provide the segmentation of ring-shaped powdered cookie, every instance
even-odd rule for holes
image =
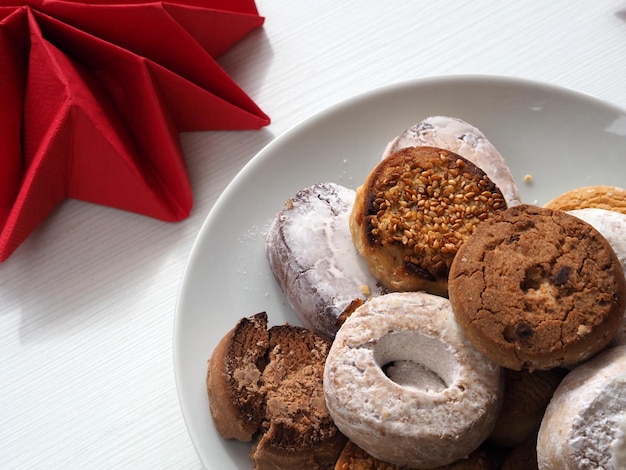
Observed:
[[[328,409],[337,427],[356,444],[374,457],[387,462],[420,468],[432,468],[448,464],[465,457],[478,447],[491,432],[501,404],[502,388],[502,370],[478,352],[465,337],[456,323],[448,299],[421,292],[393,293],[372,299],[356,310],[338,332],[327,359],[324,378],[324,391]]]
[[[394,465],[376,459],[352,442],[348,441],[337,461],[334,468],[337,470],[406,470],[407,467]],[[495,470],[498,468],[496,458],[487,446],[482,446],[465,458],[457,461],[452,464],[437,468],[441,470]]]

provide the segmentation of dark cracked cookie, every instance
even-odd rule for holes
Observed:
[[[449,295],[457,320],[476,348],[499,365],[516,370],[531,370],[573,365],[599,352],[610,342],[621,324],[626,304],[626,282],[619,261],[608,242],[592,226],[565,212],[527,205],[521,205],[509,209],[482,223],[460,249],[451,267],[449,281]]]

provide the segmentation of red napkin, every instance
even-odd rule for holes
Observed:
[[[4,261],[65,198],[73,198],[135,212],[166,221],[178,221],[188,216],[192,205],[192,195],[178,136],[179,132],[212,129],[257,129],[270,123],[269,119],[216,62],[216,58],[251,30],[264,24],[252,0],[195,0],[164,2],[146,2],[130,0],[100,0],[87,3],[53,0],[36,0],[16,3],[0,0],[0,229],[0,261]]]

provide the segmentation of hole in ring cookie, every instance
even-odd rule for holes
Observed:
[[[412,387],[420,389],[430,392],[440,392],[446,388],[446,384],[435,372],[416,362],[408,360],[396,360],[382,366],[383,371],[388,378],[399,385],[405,387]]]
[[[411,387],[425,392],[436,393],[448,388],[449,384],[454,383],[455,379],[452,373],[455,369],[453,365],[454,359],[452,353],[442,342],[424,335],[416,331],[403,331],[390,333],[379,339],[374,348],[374,359],[387,378],[402,387]]]

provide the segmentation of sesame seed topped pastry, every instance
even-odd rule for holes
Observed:
[[[430,146],[444,149],[457,153],[485,171],[489,178],[499,187],[509,207],[521,203],[521,198],[512,173],[504,158],[494,146],[478,128],[458,118],[443,116],[431,116],[415,124],[399,135],[388,144],[383,154],[383,158],[403,148],[418,146]]]
[[[433,147],[410,147],[398,151],[384,159],[371,171],[363,185],[358,188],[354,206],[350,218],[350,227],[354,244],[367,263],[372,274],[387,288],[394,291],[407,291],[422,290],[446,297],[449,268],[457,251],[479,223],[506,209],[507,205],[499,189],[479,167],[453,152]]]

